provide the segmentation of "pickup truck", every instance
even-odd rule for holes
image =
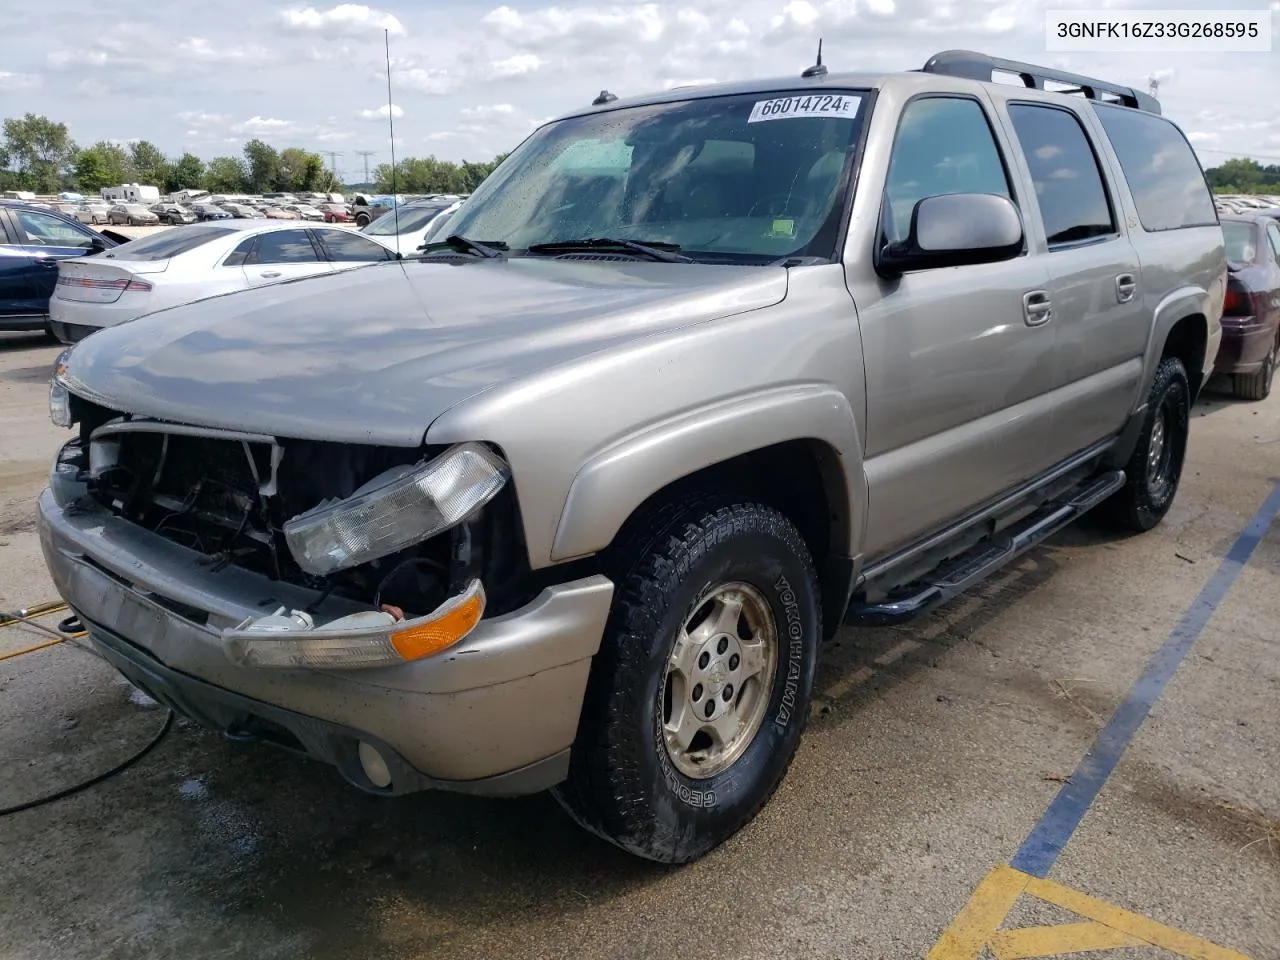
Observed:
[[[946,51],[910,73],[830,73],[820,63],[788,77],[681,89],[622,100],[608,93],[535,131],[502,163],[420,256],[208,299],[107,328],[60,357],[50,390],[51,418],[73,431],[39,500],[41,543],[55,583],[104,657],[153,698],[235,739],[276,744],[332,763],[353,786],[380,795],[435,788],[504,796],[550,790],[579,824],[641,858],[688,863],[748,825],[785,777],[807,721],[820,643],[842,627],[905,622],[957,595],[1089,510],[1120,529],[1146,531],[1164,518],[1180,484],[1192,407],[1218,352],[1227,268],[1221,226],[1202,170],[1184,135],[1144,92],[968,51]]]

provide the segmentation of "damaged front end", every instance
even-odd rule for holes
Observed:
[[[316,600],[303,609],[280,606],[222,630],[223,650],[232,661],[246,666],[342,668],[389,665],[430,657],[465,638],[486,614],[510,611],[530,597],[521,584],[524,563],[508,467],[498,452],[475,442],[444,448],[398,448],[290,439],[165,422],[117,412],[72,394],[65,396],[51,392],[51,413],[79,426],[79,436],[60,451],[51,477],[55,495],[63,504],[85,498],[114,515],[201,555],[200,563],[216,570],[230,565],[310,591]],[[365,610],[322,622],[316,610],[330,597],[347,599]]]

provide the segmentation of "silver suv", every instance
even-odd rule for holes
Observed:
[[[806,723],[820,642],[846,624],[898,623],[946,601],[1091,508],[1131,531],[1152,528],[1168,511],[1184,464],[1190,408],[1217,353],[1226,270],[1221,229],[1202,171],[1184,136],[1146,95],[1099,81],[954,50],[902,75],[829,74],[819,64],[794,77],[684,89],[624,101],[609,94],[531,134],[459,210],[448,237],[411,259],[207,299],[103,330],[61,358],[49,395],[54,421],[79,430],[59,454],[40,504],[42,543],[54,580],[104,656],[151,696],[236,739],[269,741],[330,762],[355,786],[384,795],[432,787],[506,796],[551,788],[577,822],[631,852],[665,862],[692,861],[749,823],[782,781]],[[1085,94],[1045,92],[1049,79]]]

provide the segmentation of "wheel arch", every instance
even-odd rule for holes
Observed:
[[[819,569],[828,633],[839,623],[856,574],[856,547],[861,541],[860,523],[865,514],[866,488],[861,461],[861,447],[852,410],[844,394],[826,385],[796,384],[701,408],[637,431],[599,451],[580,468],[571,483],[553,541],[552,560],[557,563],[607,551],[663,504],[700,493],[717,492],[757,499],[787,515],[803,536]]]

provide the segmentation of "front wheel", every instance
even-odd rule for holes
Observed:
[[[784,515],[758,503],[674,509],[630,544],[605,637],[594,660],[567,781],[555,789],[555,796],[580,825],[630,852],[658,862],[686,863],[706,854],[750,822],[778,788],[795,753],[807,718],[822,624],[816,574],[806,543]]]
[[[1175,357],[1168,357],[1160,363],[1150,390],[1145,418],[1138,442],[1125,469],[1127,482],[1104,506],[1103,511],[1116,527],[1143,533],[1154,527],[1161,521],[1171,505],[1179,484],[1188,442],[1191,403],[1188,377],[1182,362]]]

